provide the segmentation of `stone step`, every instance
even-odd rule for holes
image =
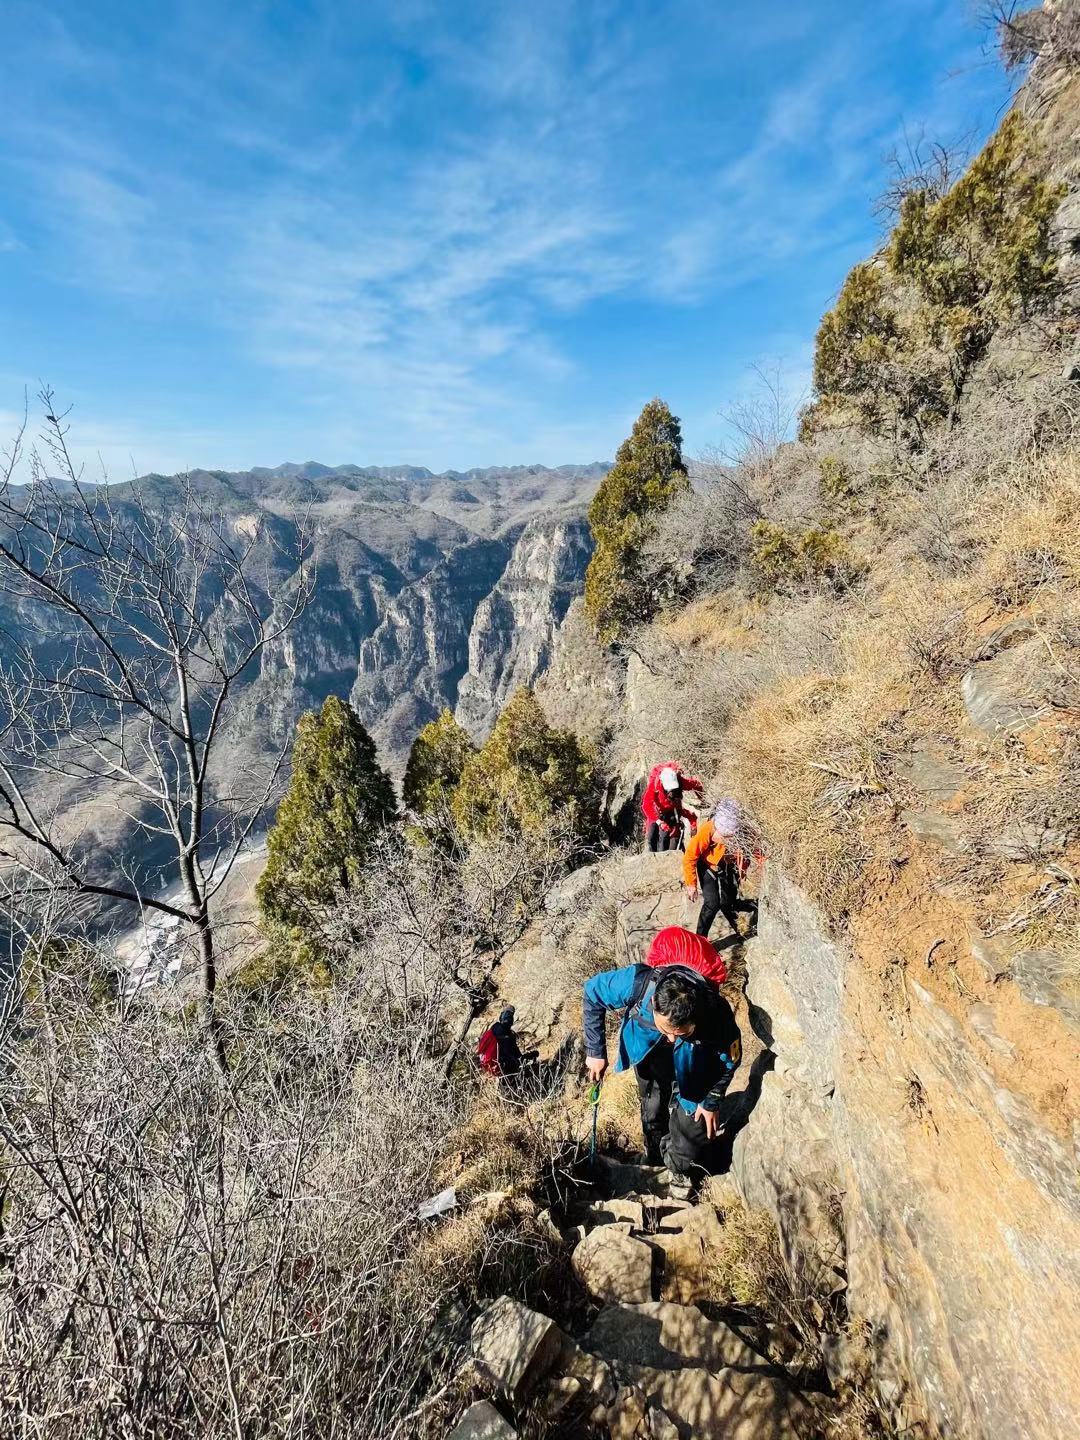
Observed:
[[[643,1240],[633,1238],[617,1223],[597,1227],[589,1232],[572,1253],[571,1262],[574,1272],[591,1296],[605,1302],[640,1303],[652,1299],[653,1251]]]
[[[737,1331],[723,1322],[709,1320],[697,1307],[650,1301],[645,1303],[609,1305],[601,1311],[582,1343],[586,1349],[617,1368],[629,1365],[643,1365],[658,1370],[668,1370],[694,1366],[716,1371],[731,1367],[760,1371],[772,1369],[762,1355]]]
[[[643,1366],[626,1366],[622,1377],[646,1396],[650,1404],[666,1413],[677,1425],[682,1440],[762,1440],[802,1440],[812,1429],[810,1407],[781,1379],[729,1369],[716,1373],[700,1367],[666,1370]]]

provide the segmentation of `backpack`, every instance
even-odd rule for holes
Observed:
[[[727,982],[728,974],[725,961],[708,939],[679,926],[668,926],[657,933],[650,946],[645,963],[653,970],[674,964],[692,970],[717,987]]]
[[[727,981],[727,967],[722,957],[707,939],[679,926],[669,926],[658,932],[651,943],[645,962],[637,967],[638,973],[624,1016],[624,1023],[639,1005],[649,984],[656,976],[655,972],[669,966],[676,966],[701,983],[717,988]]]
[[[482,1070],[495,1076],[501,1075],[501,1069],[498,1059],[498,1043],[492,1027],[488,1027],[478,1039],[476,1052],[478,1061]]]

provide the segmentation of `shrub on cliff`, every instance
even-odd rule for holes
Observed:
[[[656,398],[645,405],[628,438],[619,448],[614,466],[601,483],[588,512],[595,548],[586,573],[585,606],[601,640],[607,645],[622,639],[630,629],[652,618],[658,607],[657,577],[642,570],[641,548],[652,532],[656,516],[667,508],[673,498],[691,488],[682,455],[680,423],[664,402]]]
[[[421,816],[429,815],[449,804],[467,763],[477,752],[465,729],[455,720],[451,711],[446,709],[419,732],[410,750],[403,781],[403,801],[407,809]]]
[[[255,889],[260,913],[271,929],[302,946],[318,926],[322,911],[338,893],[358,880],[376,834],[395,817],[395,799],[390,779],[378,764],[374,743],[350,705],[330,695],[319,712],[309,712],[300,718],[294,751],[292,777],[268,840],[268,863]]]
[[[929,426],[947,417],[954,420],[972,370],[986,354],[994,334],[1004,326],[1051,309],[1061,290],[1050,226],[1064,190],[1041,179],[1032,167],[1028,130],[1021,114],[1013,111],[959,181],[942,195],[930,187],[916,188],[903,198],[897,224],[881,259],[857,265],[848,276],[835,307],[824,316],[817,336],[814,367],[815,404],[804,418],[801,436],[807,439],[821,424],[854,416],[861,429],[874,434],[889,430],[918,448]]]
[[[1056,300],[1060,290],[1056,256],[1051,243],[1051,221],[1066,190],[1043,181],[1029,168],[1027,127],[1019,112],[1013,111],[952,190],[936,199],[923,189],[906,196],[886,254],[891,273],[914,286],[922,303],[917,319],[931,343],[943,349],[949,364],[954,409],[973,365],[983,357],[998,326],[1045,311]]]
[[[575,841],[586,840],[595,830],[597,809],[597,776],[595,759],[571,732],[552,728],[531,689],[521,688],[510,699],[480,751],[467,762],[452,800],[452,815],[461,833],[469,840],[485,840],[505,826],[524,833],[543,831],[558,819],[568,822]]]
[[[790,531],[775,523],[762,519],[755,523],[751,531],[751,567],[759,579],[769,588],[783,589],[790,586],[827,581],[839,586],[849,583],[857,576],[858,568],[839,534],[832,529],[814,526],[800,532]]]

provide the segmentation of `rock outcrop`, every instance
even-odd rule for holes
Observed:
[[[992,1072],[984,1045],[996,1037],[990,1006],[976,1007],[964,1025],[925,987],[897,973],[893,989],[831,939],[814,907],[781,873],[771,872],[762,902],[759,938],[747,949],[748,994],[757,1023],[776,1055],[775,1068],[763,1077],[759,1099],[734,1144],[733,1171],[747,1203],[772,1210],[789,1251],[803,1267],[847,1268],[849,1314],[865,1323],[874,1346],[878,1379],[885,1396],[908,1422],[927,1415],[943,1435],[1062,1439],[1074,1433],[1080,1397],[1080,1208],[1075,1155],[1017,1091]]]
[[[475,540],[458,547],[429,572],[388,601],[378,627],[361,645],[350,699],[365,724],[389,756],[401,756],[419,728],[454,703],[469,662],[469,638],[478,606],[500,579],[510,554],[510,546],[502,540]],[[513,648],[513,634],[507,635],[507,651]]]
[[[572,601],[581,593],[591,548],[590,534],[584,517],[559,521],[533,520],[523,530],[497,583],[477,606],[468,641],[467,669],[458,687],[456,717],[477,741],[483,741],[503,705],[519,686],[531,686],[548,668],[557,631]]]

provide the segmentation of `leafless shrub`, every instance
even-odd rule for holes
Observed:
[[[164,499],[133,484],[118,489],[85,483],[68,453],[66,420],[45,389],[45,449],[24,454],[24,426],[7,452],[0,473],[0,591],[23,623],[5,633],[0,654],[0,862],[27,874],[41,899],[58,892],[75,910],[117,902],[135,915],[150,909],[189,926],[201,960],[204,1017],[218,1061],[224,1060],[220,1038],[213,1035],[213,999],[218,971],[211,903],[264,812],[285,751],[279,751],[261,774],[227,775],[217,758],[238,690],[265,650],[287,632],[306,606],[313,585],[303,525],[291,527],[284,588],[274,579],[280,541],[259,526],[245,534],[190,484],[177,483]],[[160,856],[180,879],[181,898],[169,901],[160,895],[160,874],[141,879],[134,859],[116,871],[110,846],[95,844],[71,819],[95,809],[113,814],[126,832],[122,853]],[[24,458],[29,460],[29,486],[14,483]]]
[[[1080,10],[1073,0],[1061,0],[1045,5],[1021,5],[1015,0],[998,0],[984,12],[986,23],[996,34],[1002,59],[1008,70],[1037,62],[1044,67],[1063,66],[1071,70],[1080,65]]]
[[[48,1037],[27,1033],[13,1046],[0,1091],[5,1200],[0,1256],[0,1404],[20,1435],[388,1436],[443,1366],[429,1332],[447,1295],[415,1275],[405,1291],[398,1268],[416,1242],[416,1204],[428,1194],[445,1132],[461,1116],[463,1092],[446,1085],[423,1037],[429,1011],[418,1005],[386,1024],[372,970],[359,958],[337,977],[332,1004],[299,991],[265,1002],[249,995],[220,1015],[235,1071],[224,1079],[188,1025],[158,1006],[88,1009],[51,998]]]
[[[905,199],[914,192],[926,193],[931,201],[936,201],[946,194],[967,166],[970,155],[967,146],[949,146],[937,141],[929,141],[923,133],[916,136],[905,134],[902,145],[894,147],[886,161],[890,174],[889,183],[875,205],[875,212],[889,229],[896,223]]]

